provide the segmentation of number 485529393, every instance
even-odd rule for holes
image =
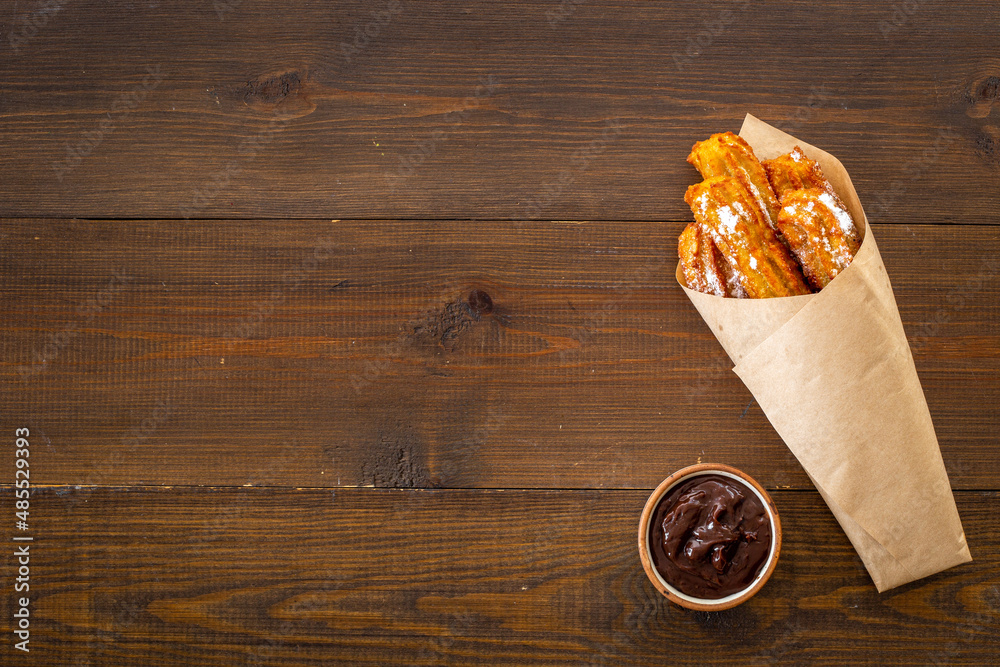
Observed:
[[[15,466],[16,508],[17,527],[26,531],[29,512],[30,478],[28,458],[30,454],[29,448],[30,444],[27,438],[30,434],[28,428],[18,428],[15,433],[16,437]]]

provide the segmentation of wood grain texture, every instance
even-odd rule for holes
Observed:
[[[733,372],[727,357],[672,278],[678,223],[594,223],[455,221],[216,221],[208,222],[4,221],[4,349],[0,388],[4,429],[27,425],[47,447],[42,479],[49,484],[164,484],[423,487],[651,488],[670,472],[698,460],[723,462],[745,469],[768,487],[813,487]],[[875,225],[876,234],[910,339],[953,486],[966,489],[1000,489],[1000,462],[992,453],[1000,427],[996,405],[1000,402],[999,231],[987,226]]]
[[[635,547],[636,522],[648,491],[474,491],[133,488],[84,491],[64,487],[36,489],[32,504],[37,540],[32,546],[32,664],[93,665],[333,665],[479,665],[819,664],[986,665],[994,660],[1000,635],[1000,542],[994,525],[1000,502],[997,493],[956,494],[975,561],[879,596],[850,545],[816,492],[781,491],[774,495],[784,526],[784,547],[774,576],[754,599],[735,609],[713,614],[688,612],[661,599],[643,574]],[[0,624],[9,636],[10,595],[0,596]]]
[[[385,1],[295,2],[66,2],[43,18],[33,3],[0,3],[4,40],[0,47],[0,181],[18,186],[0,188],[0,216],[176,217],[529,218],[632,220],[682,219],[689,215],[680,197],[695,173],[683,160],[693,142],[719,130],[736,130],[747,111],[839,156],[851,172],[873,221],[994,223],[1000,179],[999,6],[991,0],[924,4],[897,19],[894,5],[865,2],[653,2],[540,0],[493,3]]]
[[[996,457],[1000,396],[1000,4],[987,0],[935,3],[513,0],[509,2],[181,0],[177,2],[0,2],[0,429],[31,428],[31,655],[11,648],[14,593],[0,595],[1,664],[50,665],[473,665],[992,664],[1000,651],[1000,461]],[[681,194],[698,176],[683,160],[695,139],[738,127],[747,111],[829,151],[845,162],[873,223],[938,433],[975,561],[879,596],[850,544],[673,279],[676,235],[690,216]],[[683,464],[714,460],[741,467],[773,490],[786,536],[773,580],[749,604],[718,614],[689,613],[662,600],[644,577],[635,548],[635,523],[650,488]],[[0,484],[0,507],[9,512],[13,488]],[[15,560],[0,559],[6,583]]]

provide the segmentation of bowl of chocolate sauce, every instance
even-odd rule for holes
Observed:
[[[770,496],[755,480],[737,469],[721,464],[698,464],[681,469],[664,480],[649,497],[641,515],[638,536],[640,559],[651,582],[668,599],[686,608],[702,611],[717,611],[731,608],[747,600],[760,590],[775,569],[781,546],[781,529],[778,513]]]

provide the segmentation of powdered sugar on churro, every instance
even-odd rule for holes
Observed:
[[[759,208],[763,213],[770,227],[774,228],[774,221],[771,220],[771,215],[767,206],[761,193],[753,181],[748,179],[747,184],[751,193],[755,200]]]
[[[709,205],[708,196],[707,192],[703,193],[695,199],[695,203],[698,208],[697,212],[699,219],[703,219],[707,212]]]
[[[849,213],[841,207],[831,195],[824,192],[818,197],[822,203],[826,205],[836,218],[842,231],[846,234],[851,235],[855,234],[855,227],[852,219]]]
[[[717,210],[717,212],[721,227],[726,233],[731,234],[735,233],[737,223],[739,218],[731,206],[720,206]]]
[[[713,294],[724,295],[726,292],[719,278],[718,272],[715,270],[706,270],[704,273],[706,279],[710,286]]]

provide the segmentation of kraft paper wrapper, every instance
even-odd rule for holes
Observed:
[[[743,380],[782,439],[798,459],[850,539],[880,592],[972,560],[938,443],[884,265],[853,184],[841,163],[833,156],[747,115],[740,133],[761,160],[777,157],[797,145],[811,158],[817,160],[856,221],[864,223],[864,240],[852,264],[818,294],[766,299],[726,299],[687,289],[678,264],[676,278],[735,364],[734,371]]]

